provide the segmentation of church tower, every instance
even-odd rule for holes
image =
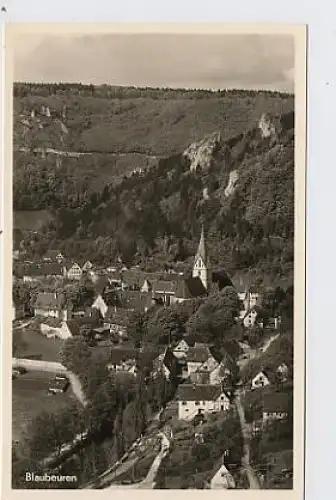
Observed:
[[[207,253],[204,232],[204,228],[202,225],[202,230],[199,244],[197,252],[195,256],[193,271],[192,276],[200,278],[206,290],[208,290],[210,283],[210,276],[209,261]]]

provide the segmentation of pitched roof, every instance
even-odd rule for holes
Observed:
[[[56,260],[57,256],[59,255],[63,255],[59,250],[55,250],[49,249],[51,250],[48,250],[45,256],[45,258],[48,258],[52,260]]]
[[[61,264],[55,263],[33,263],[25,266],[23,273],[24,276],[30,276],[34,277],[43,276],[63,276],[63,269]]]
[[[211,353],[208,347],[190,347],[187,354],[186,359],[187,362],[195,362],[204,363],[211,355]]]
[[[272,392],[264,394],[263,405],[263,411],[268,413],[283,412],[288,412],[290,405],[290,400],[291,398],[290,394],[286,393],[275,392]]]
[[[200,239],[197,251],[195,257],[195,261],[198,257],[202,257],[201,258],[204,263],[207,263],[207,254],[205,240],[204,232],[204,228],[202,225],[202,230]]]
[[[165,352],[162,363],[171,371],[177,363],[177,359],[174,355],[171,349],[167,348],[165,351]]]
[[[177,391],[177,399],[181,401],[213,401],[217,399],[223,391],[221,385],[199,384],[181,384]]]
[[[159,281],[155,281],[153,284],[153,292],[156,293],[175,293],[176,284],[172,281],[160,280]]]
[[[130,291],[124,292],[121,296],[121,306],[126,309],[133,310],[142,311],[147,308],[151,307],[153,304],[153,300],[151,295],[152,294],[138,291]]]
[[[206,294],[206,290],[200,278],[198,277],[191,277],[186,279],[176,282],[175,289],[175,297],[182,299],[190,299],[198,297]]]
[[[81,270],[81,267],[77,262],[73,261],[66,261],[64,264],[64,265],[68,271],[74,266],[78,266]]]
[[[60,328],[62,325],[62,320],[61,320],[57,318],[45,317],[47,318],[40,319],[42,320],[38,322],[41,324],[48,325],[49,327],[56,328]]]
[[[81,334],[80,333],[80,326],[77,320],[70,320],[66,322],[68,328],[70,332],[73,336]]]
[[[127,348],[114,348],[116,349],[111,349],[109,359],[109,364],[115,364],[117,365],[125,361],[136,359],[140,356],[138,355],[140,354],[138,350],[133,348],[125,349]]]
[[[51,293],[47,292],[40,292],[37,297],[35,302],[35,306],[36,308],[40,308],[51,309],[64,307],[66,303],[66,299],[64,294]]]

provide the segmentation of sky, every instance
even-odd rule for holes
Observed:
[[[221,89],[230,88],[262,89],[294,92],[294,40],[291,35],[207,34],[129,34],[63,35],[21,34],[15,39],[14,54],[14,77],[15,81],[42,82],[80,82],[84,84],[106,84],[126,86]]]

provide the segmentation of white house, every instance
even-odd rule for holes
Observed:
[[[142,292],[148,293],[153,290],[151,289],[153,288],[152,285],[148,279],[145,279],[143,284],[142,285],[140,289],[141,291]]]
[[[205,415],[211,413],[215,413],[224,412],[228,410],[230,406],[230,399],[223,389],[221,385],[197,384],[183,384],[179,386],[176,397],[178,405],[178,416],[179,420],[193,420],[196,415]]]
[[[263,402],[262,421],[263,425],[267,425],[272,422],[286,419],[288,416],[290,399],[288,394],[284,393],[274,392],[274,393],[265,394]]]
[[[220,468],[217,471],[212,478],[210,482],[210,489],[234,489],[235,487],[235,482],[232,476],[223,463]]]
[[[82,276],[83,272],[81,266],[75,262],[70,262],[72,263],[67,263],[65,266],[66,277],[70,280],[80,280],[80,279]]]
[[[82,268],[83,273],[84,272],[87,272],[91,270],[92,270],[93,266],[93,265],[90,261],[86,261]]]
[[[49,321],[44,322],[40,324],[40,328],[41,332],[49,338],[54,338],[56,337],[62,340],[65,340],[73,336],[68,325],[66,321],[55,320],[55,324]]]
[[[289,369],[286,363],[282,363],[277,367],[276,372],[276,374],[278,378],[281,382],[285,382],[288,380],[289,370]]]
[[[71,318],[72,312],[72,303],[66,303],[65,297],[63,294],[44,292],[40,292],[37,297],[34,306],[34,315],[39,316],[55,318],[60,319],[66,321]]]
[[[251,390],[253,390],[265,387],[270,385],[270,382],[265,372],[264,371],[260,371],[252,380],[251,385]]]
[[[101,294],[99,294],[95,299],[92,305],[92,308],[99,310],[103,318],[105,318],[108,311],[108,306],[103,298]]]
[[[181,359],[186,358],[188,352],[190,347],[189,346],[187,342],[183,339],[178,342],[178,343],[173,349],[173,353],[176,358]]]
[[[219,363],[209,374],[209,378],[210,384],[219,384],[223,381],[230,377],[232,373],[230,369],[222,363]]]
[[[255,308],[253,308],[247,311],[241,311],[240,316],[242,320],[245,327],[246,328],[251,328],[254,326],[255,326],[258,316],[258,314]]]
[[[188,375],[200,369],[203,369],[210,372],[218,365],[218,363],[213,356],[210,351],[209,347],[190,347],[188,351],[185,359],[187,364]]]

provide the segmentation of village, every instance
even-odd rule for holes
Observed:
[[[261,315],[263,296],[256,287],[245,283],[234,284],[223,270],[213,270],[208,256],[205,233],[203,227],[190,276],[169,271],[153,273],[144,271],[137,267],[128,268],[120,261],[114,266],[99,269],[91,262],[71,262],[59,251],[50,249],[41,262],[29,262],[17,251],[14,256],[13,273],[14,287],[32,290],[27,303],[27,294],[20,299],[13,294],[13,332],[31,330],[35,339],[33,353],[31,348],[13,353],[13,379],[26,378],[26,373],[41,369],[54,374],[47,391],[55,397],[69,390],[69,377],[63,373],[59,358],[46,358],[37,346],[48,343],[59,346],[67,340],[81,336],[92,350],[104,351],[107,371],[136,379],[144,373],[153,380],[160,375],[175,387],[171,398],[160,410],[160,419],[172,431],[174,422],[191,422],[195,425],[195,439],[202,439],[202,431],[197,429],[212,415],[224,415],[236,406],[243,432],[248,427],[249,439],[271,428],[272,423],[288,420],[291,416],[289,387],[292,383],[292,365],[280,351],[265,365],[266,354],[281,338],[282,316]],[[207,297],[213,287],[220,291],[228,287],[234,288],[239,299],[240,311],[235,319],[243,333],[236,341],[238,351],[235,355],[188,335],[177,338],[171,333],[162,341],[155,344],[135,340],[129,332],[130,317]],[[235,482],[224,459],[210,483],[210,488],[235,488]],[[257,330],[263,332],[261,341],[251,347],[248,333]],[[260,405],[249,403],[257,392]],[[245,415],[253,407],[252,415],[247,423]]]

